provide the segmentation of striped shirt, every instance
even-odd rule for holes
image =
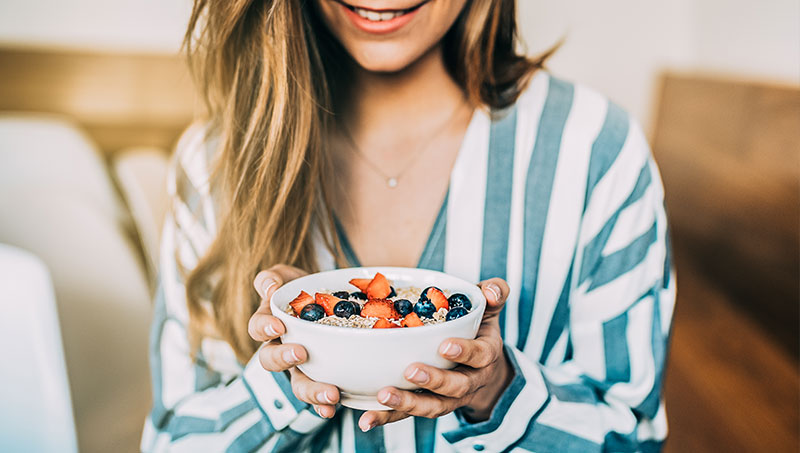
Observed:
[[[660,451],[668,426],[660,391],[675,296],[661,181],[641,128],[623,110],[595,92],[539,72],[513,107],[493,119],[480,109],[473,114],[451,174],[449,189],[418,266],[440,270],[474,282],[491,277],[505,278],[512,290],[501,318],[506,354],[515,374],[487,421],[471,424],[457,412],[435,419],[413,417],[363,433],[356,426],[362,411],[339,407],[333,419],[323,419],[293,395],[286,374],[265,372],[256,358],[241,365],[226,342],[203,339],[197,361],[191,361],[187,336],[188,312],[179,266],[191,269],[213,240],[216,229],[215,205],[209,189],[208,166],[216,144],[204,141],[203,128],[193,127],[181,139],[168,183],[174,206],[163,233],[159,286],[151,340],[151,360],[154,406],[146,422],[141,448],[146,451],[355,451],[359,452]],[[334,267],[331,255],[320,245],[318,257],[322,269]],[[355,266],[359,263],[340,230],[347,255]]]

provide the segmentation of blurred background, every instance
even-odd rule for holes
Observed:
[[[5,0],[0,3],[0,299],[5,313],[0,320],[0,359],[3,365],[0,399],[0,450],[101,452],[137,450],[143,420],[150,404],[147,346],[159,229],[165,205],[164,180],[167,157],[199,105],[178,51],[191,6],[190,0]],[[663,174],[672,224],[678,279],[678,297],[665,390],[671,431],[666,451],[798,451],[800,381],[798,375],[800,280],[800,3],[796,0],[672,0],[564,0],[557,2],[522,0],[518,2],[520,31],[530,53],[539,53],[564,37],[564,45],[549,63],[554,74],[592,86],[627,108],[644,126]]]

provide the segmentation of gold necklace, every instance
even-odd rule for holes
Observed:
[[[392,175],[386,173],[381,168],[365,155],[361,149],[357,145],[353,139],[351,134],[347,130],[347,137],[350,142],[352,150],[375,172],[383,178],[388,188],[392,189],[398,186],[401,177],[416,161],[419,156],[430,147],[430,143],[436,138],[445,130],[446,130],[457,117],[457,113],[465,103],[461,102],[454,110],[442,126],[435,129],[433,134],[426,140],[427,145],[420,148],[415,153],[401,169],[396,174]]]

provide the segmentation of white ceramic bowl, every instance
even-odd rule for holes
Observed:
[[[358,409],[386,409],[376,399],[377,392],[383,387],[390,386],[409,390],[419,388],[404,378],[403,372],[411,363],[419,362],[445,369],[455,367],[454,363],[445,359],[438,354],[439,345],[448,338],[475,339],[486,305],[486,300],[477,285],[444,273],[421,269],[393,267],[364,267],[342,269],[313,274],[291,281],[277,290],[271,298],[272,313],[285,324],[286,332],[281,338],[283,342],[303,345],[308,353],[308,361],[298,367],[313,380],[337,386],[341,392],[341,404]],[[315,292],[347,290],[356,291],[348,282],[351,278],[371,278],[379,271],[390,280],[395,288],[435,286],[451,293],[462,293],[468,296],[474,306],[468,314],[460,318],[435,325],[410,328],[384,329],[361,329],[323,325],[293,317],[284,311],[287,306],[302,290],[313,296]]]

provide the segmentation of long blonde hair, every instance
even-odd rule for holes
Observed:
[[[320,21],[311,3],[276,0],[196,0],[184,43],[196,82],[203,92],[212,132],[220,138],[212,179],[219,203],[220,219],[217,236],[196,267],[187,274],[187,292],[192,343],[195,353],[203,336],[215,336],[229,342],[241,362],[247,361],[258,346],[247,333],[247,323],[259,302],[251,284],[257,271],[278,263],[293,265],[310,272],[317,270],[315,243],[316,233],[341,264],[346,264],[336,236],[329,202],[321,180],[331,164],[324,142],[335,125],[337,108],[347,98],[349,57]],[[533,60],[517,54],[515,0],[470,0],[442,42],[446,67],[472,104],[498,110],[513,103],[534,71],[541,68],[547,54]]]

